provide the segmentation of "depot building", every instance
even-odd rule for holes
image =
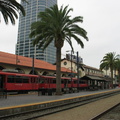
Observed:
[[[4,52],[0,52],[0,70],[5,71],[16,72],[26,74],[44,75],[46,75],[55,76],[56,74],[56,65],[51,64],[45,61],[40,60],[26,57],[17,55]],[[71,70],[67,68],[63,67],[61,67],[61,76],[67,76],[70,72],[71,74]]]

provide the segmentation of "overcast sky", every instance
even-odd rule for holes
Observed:
[[[87,41],[83,39],[82,40],[84,43],[84,49],[83,49],[74,42],[73,43],[74,48],[75,52],[79,51],[79,54],[83,59],[84,64],[89,65],[89,66],[99,68],[100,62],[105,54],[111,52],[116,52],[116,54],[120,54],[120,12],[119,14],[120,8],[120,0],[58,0],[58,4],[59,6],[64,5],[64,6],[69,5],[69,8],[73,8],[73,12],[69,12],[72,17],[79,16],[83,16],[83,23],[80,24],[80,26],[84,28],[87,31],[88,35],[89,41]],[[17,41],[18,23],[18,21],[17,21],[15,26],[11,25],[11,23],[8,24],[10,25],[5,25],[3,20],[1,20],[0,25],[0,51],[11,53],[15,54],[15,45]],[[63,58],[66,53],[65,51],[70,50],[71,50],[68,44],[65,43],[64,48],[63,46],[62,52]]]

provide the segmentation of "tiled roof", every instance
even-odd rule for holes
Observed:
[[[102,71],[100,69],[96,68],[83,64],[83,67],[95,70],[100,71]]]
[[[21,56],[13,54],[2,52],[0,50],[0,63],[3,63],[17,65],[15,64],[22,66],[32,67],[33,59],[31,58]],[[56,65],[53,65],[45,61],[40,60],[36,59],[34,59],[34,67],[36,68],[50,70],[55,71],[56,69]],[[63,72],[72,72],[70,70],[62,67],[61,70]],[[19,60],[18,61],[18,62],[15,61]]]

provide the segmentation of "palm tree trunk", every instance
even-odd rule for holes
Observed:
[[[56,95],[62,95],[61,88],[61,48],[59,48],[61,47],[57,48],[56,53]]]
[[[120,70],[118,70],[118,82],[120,86]]]
[[[110,68],[112,81],[111,82],[113,88],[113,68]]]

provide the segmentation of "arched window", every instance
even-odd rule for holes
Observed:
[[[19,68],[14,69],[19,71],[17,72],[20,73],[25,74],[24,70],[23,70]]]
[[[62,74],[62,77],[66,77],[66,74]]]
[[[0,68],[0,70],[6,69],[5,68],[4,69],[1,65]]]
[[[38,72],[34,70],[34,73],[33,70],[31,70],[29,74],[39,75],[38,74]]]
[[[49,73],[45,71],[45,73],[44,71],[42,75],[47,75]]]

